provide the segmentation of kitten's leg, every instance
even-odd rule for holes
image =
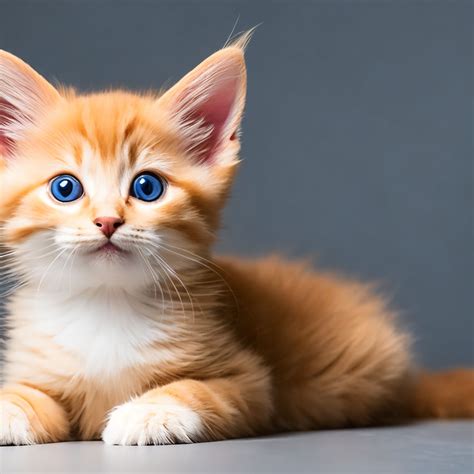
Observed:
[[[48,395],[34,388],[20,384],[16,385],[10,385],[0,389],[0,445],[20,445],[63,441],[68,439],[69,431],[69,424],[64,409]]]
[[[186,379],[149,391],[142,396],[116,408],[112,411],[102,437],[107,444],[132,445],[186,443],[251,435],[262,431],[268,423],[272,409],[269,380],[267,376],[258,373],[247,376],[240,376],[202,381]]]

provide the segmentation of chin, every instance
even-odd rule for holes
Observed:
[[[76,262],[73,279],[75,284],[74,286],[79,289],[102,288],[121,289],[129,291],[135,291],[146,288],[152,284],[144,266],[137,256],[130,252],[119,252],[112,250],[102,250],[91,254],[81,255]]]

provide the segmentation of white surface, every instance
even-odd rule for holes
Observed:
[[[17,472],[152,472],[156,473],[195,472],[220,473],[230,472],[339,473],[372,473],[376,474],[405,473],[436,474],[440,473],[471,474],[474,470],[474,422],[433,422],[401,427],[341,430],[288,434],[269,437],[189,445],[128,447],[106,445],[101,442],[64,443],[38,446],[0,448],[0,470],[2,474]]]

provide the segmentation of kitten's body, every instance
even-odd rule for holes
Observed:
[[[300,429],[368,424],[401,415],[400,389],[408,386],[409,360],[406,337],[394,330],[392,319],[378,299],[369,297],[367,287],[330,276],[314,275],[304,265],[292,264],[274,258],[258,262],[245,262],[238,260],[218,260],[223,276],[231,287],[232,293],[222,282],[219,296],[194,297],[194,313],[190,308],[183,314],[177,300],[175,309],[163,310],[161,303],[149,295],[105,288],[73,294],[28,288],[19,291],[10,305],[10,314],[16,315],[10,337],[5,376],[7,383],[25,381],[62,401],[81,438],[87,439],[100,437],[108,411],[153,387],[184,379],[242,378],[238,385],[256,391],[253,409],[242,420],[240,435],[283,429]],[[198,285],[184,282],[192,295],[199,295]],[[232,431],[224,430],[218,437],[232,436]],[[207,280],[215,279],[210,271]]]
[[[6,158],[1,176],[5,191],[0,197],[1,240],[13,257],[13,273],[23,281],[8,304],[8,337],[0,396],[0,444],[103,438],[107,443],[132,444],[184,442],[226,438],[278,431],[377,424],[416,415],[473,416],[472,372],[453,373],[436,401],[424,396],[410,359],[409,338],[397,328],[383,301],[367,286],[332,275],[317,274],[302,264],[291,263],[275,258],[258,261],[212,258],[210,251],[220,211],[237,163],[238,142],[236,133],[242,112],[245,83],[241,46],[237,44],[212,56],[161,98],[116,92],[83,97],[57,92],[25,65],[6,53],[0,54],[0,151]],[[166,194],[155,203],[140,203],[127,195],[133,175],[147,168],[167,178]],[[75,203],[58,205],[48,194],[48,182],[56,175],[68,172],[82,180],[86,194]],[[94,217],[118,215],[124,224],[107,240],[94,225]],[[105,241],[126,250],[101,251]],[[11,82],[20,84],[18,93],[12,91]]]

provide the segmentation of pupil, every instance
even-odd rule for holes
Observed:
[[[140,181],[140,185],[142,190],[144,194],[148,195],[152,194],[153,190],[153,186],[150,180],[148,180],[144,178],[143,177]]]
[[[64,180],[59,183],[59,185],[61,194],[65,197],[66,197],[71,194],[73,186],[72,182],[68,180]]]

